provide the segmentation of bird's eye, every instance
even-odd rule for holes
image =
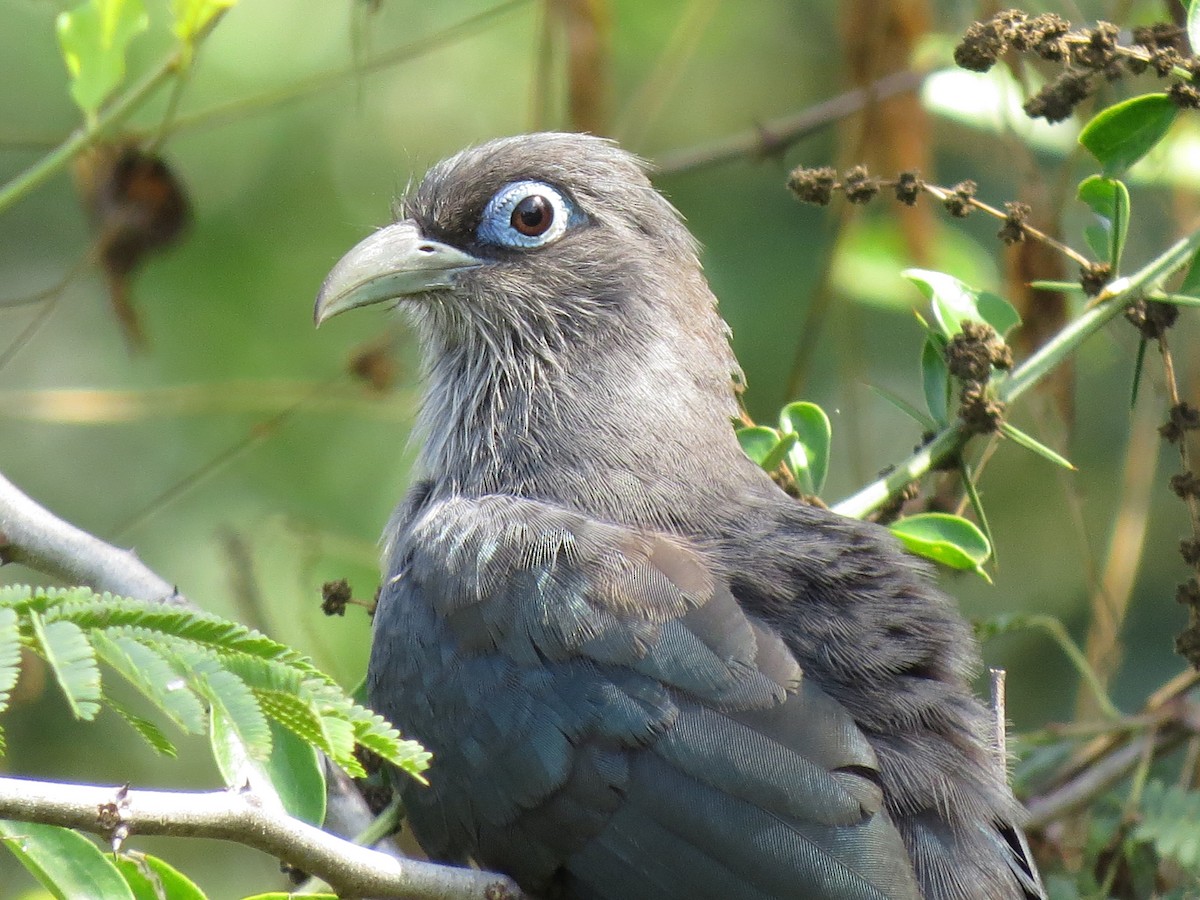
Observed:
[[[557,189],[547,184],[533,181],[522,181],[505,186],[492,197],[485,208],[477,232],[478,239],[484,243],[513,248],[534,248],[546,245],[560,238],[572,224],[576,224],[581,218],[573,203]]]
[[[519,202],[514,208],[510,223],[512,227],[522,234],[531,237],[537,237],[545,233],[554,224],[554,211],[552,205],[543,195],[531,194]]]

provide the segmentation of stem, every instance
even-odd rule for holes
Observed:
[[[1089,308],[1050,339],[1019,366],[997,388],[997,399],[1007,404],[1012,403],[1058,366],[1087,339],[1123,311],[1130,304],[1172,272],[1187,263],[1200,246],[1200,229],[1174,245],[1134,274],[1111,282],[1093,301]],[[835,512],[855,518],[862,518],[879,507],[911,481],[921,478],[936,464],[957,453],[971,436],[960,420],[942,429],[932,440],[896,466],[893,471],[833,506]]]
[[[163,83],[175,74],[180,60],[180,54],[177,50],[134,87],[103,110],[92,127],[83,126],[77,129],[60,144],[19,175],[0,188],[0,214],[62,169],[82,150],[94,142],[107,130],[118,123],[137,108]]]
[[[78,829],[113,839],[123,830],[135,835],[163,835],[212,838],[232,841],[282,859],[333,884],[341,896],[437,900],[506,898],[517,900],[524,896],[514,882],[502,875],[410,859],[400,859],[354,844],[277,811],[255,794],[241,791],[188,792],[184,791],[130,790],[126,787],[57,783],[0,776],[0,817]],[[119,820],[118,831],[102,823],[96,812],[102,809],[114,809]]]

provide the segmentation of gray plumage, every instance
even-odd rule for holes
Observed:
[[[368,686],[373,705],[435,753],[428,789],[400,780],[413,829],[431,857],[504,869],[530,891],[571,898],[905,898],[1009,900],[1043,895],[1018,829],[1022,815],[996,759],[988,714],[968,689],[979,659],[969,628],[924,570],[880,528],[797,503],[742,454],[731,428],[740,373],[688,231],[635,159],[607,141],[580,135],[538,134],[493,141],[436,165],[401,204],[402,223],[371,236],[333,270],[317,302],[317,320],[365,303],[402,299],[420,334],[428,370],[419,479],[385,531],[385,582],[377,612]]]

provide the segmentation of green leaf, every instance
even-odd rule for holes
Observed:
[[[1009,423],[1004,421],[1001,426],[1002,432],[1016,443],[1054,463],[1075,472],[1077,468],[1067,459]]]
[[[126,881],[116,867],[94,842],[71,830],[55,826],[6,820],[0,820],[0,844],[7,847],[30,873],[58,900],[79,900],[83,898],[103,898],[107,900],[135,900]]]
[[[919,269],[906,269],[901,275],[917,286],[930,302],[938,332],[948,340],[961,330],[961,322],[970,319],[979,319],[974,290],[958,279],[944,273]]]
[[[206,728],[205,709],[198,698],[162,655],[128,634],[115,633],[111,635],[99,629],[91,629],[91,640],[101,659],[120,674],[161,710],[186,733],[201,734]]]
[[[736,433],[741,447],[748,457],[767,471],[773,471],[782,463],[790,448],[797,441],[794,434],[781,435],[773,429],[765,426],[753,426],[737,429]]]
[[[1085,125],[1078,138],[1079,142],[1101,163],[1104,175],[1111,177],[1118,176],[1139,160],[1163,138],[1176,118],[1178,108],[1165,93],[1152,93],[1134,97],[1104,109]]]
[[[941,427],[947,424],[949,418],[950,388],[950,377],[948,367],[939,344],[931,334],[927,336],[921,355],[922,383],[927,407],[936,424]]]
[[[1069,293],[1083,293],[1083,286],[1077,281],[1070,282],[1047,280],[1036,280],[1029,283],[1029,287],[1038,290],[1051,291]]]
[[[942,513],[926,513],[900,519],[888,529],[912,552],[953,568],[974,571],[986,580],[991,581],[982,567],[991,554],[990,544],[978,527],[964,518]]]
[[[315,747],[273,720],[270,724],[272,735],[272,752],[265,766],[265,771],[280,798],[285,809],[291,816],[319,827],[325,818],[327,790],[321,759]]]
[[[1200,251],[1197,251],[1193,256],[1187,271],[1177,292],[1184,295],[1200,296]]]
[[[1089,206],[1101,221],[1097,231],[1089,239],[1092,249],[1100,259],[1113,265],[1114,269],[1119,266],[1127,236],[1130,211],[1130,201],[1127,187],[1119,180],[1093,175],[1081,182],[1078,188],[1078,198]]]
[[[184,45],[190,45],[218,14],[234,6],[238,0],[172,0],[170,6],[173,22],[173,30]]]
[[[1143,795],[1138,823],[1135,829],[1135,836],[1152,843],[1160,855],[1174,861],[1194,875],[1200,873],[1200,792],[1187,790],[1155,780],[1148,782]]]
[[[1148,298],[1168,304],[1186,307],[1200,307],[1200,297],[1179,293],[1174,293],[1166,294],[1156,292],[1147,296]]]
[[[251,759],[238,750],[238,744],[230,744],[227,739],[223,745],[225,762],[219,766],[228,781],[235,777],[245,778],[248,769],[255,772],[272,787],[284,810],[290,815],[317,827],[324,821],[326,793],[325,781],[318,752],[314,747],[276,722],[269,722],[272,742],[270,756],[265,760]]]
[[[937,424],[932,418],[921,411],[893,392],[879,385],[867,384],[869,388],[894,406],[900,411],[914,420],[924,428],[931,431],[936,430]]]
[[[787,463],[805,495],[820,495],[827,475],[831,443],[831,423],[819,405],[807,402],[794,402],[784,407],[780,415],[780,429],[785,435],[792,434],[796,436],[795,444],[787,451]]]
[[[110,697],[105,697],[104,701],[106,705],[123,718],[130,727],[134,729],[153,750],[161,755],[173,758],[177,757],[177,750],[174,745],[153,722],[138,716]]]
[[[71,78],[70,90],[74,100],[89,118],[95,115],[105,99],[124,79],[126,52],[131,41],[149,26],[143,0],[88,0],[75,8],[58,14],[56,26],[61,51]]]
[[[0,714],[7,709],[11,692],[17,682],[19,676],[21,657],[20,632],[17,613],[12,608],[0,607]],[[0,754],[4,751],[3,731],[0,729]]]
[[[76,717],[85,720],[93,720],[100,708],[100,673],[93,650],[84,632],[75,624],[65,621],[44,622],[40,615],[32,613],[30,619],[39,650],[46,660]]]
[[[964,321],[972,320],[984,322],[990,325],[1002,336],[1019,323],[1020,318],[1014,307],[1001,297],[991,292],[975,289],[958,279],[944,273],[919,269],[908,269],[901,274],[916,285],[930,301],[938,332],[948,340],[960,331]]]
[[[135,851],[123,851],[115,860],[116,866],[124,877],[136,900],[206,900],[206,895],[191,880],[160,858]]]
[[[239,760],[229,754],[227,735],[232,735],[250,759],[261,762],[269,759],[272,744],[269,724],[253,694],[243,681],[233,674],[207,661],[199,690],[210,704],[211,724],[211,741],[218,767],[230,787],[237,786]]]
[[[979,290],[976,297],[976,304],[980,320],[990,325],[1002,337],[1007,335],[1010,330],[1021,323],[1021,318],[1015,307],[1002,297],[986,290]]]
[[[355,705],[350,716],[357,742],[363,747],[377,754],[385,760],[423,783],[428,783],[422,774],[429,767],[432,756],[419,742],[401,738],[400,733],[382,717],[363,707]]]

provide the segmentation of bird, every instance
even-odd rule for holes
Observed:
[[[981,661],[970,627],[922,563],[902,550],[884,528],[793,499],[742,452],[735,434],[743,378],[691,234],[677,210],[650,182],[647,164],[601,136],[546,132],[494,139],[439,162],[397,203],[394,222],[372,233],[337,262],[320,288],[313,313],[316,325],[351,308],[388,303],[407,314],[420,339],[425,387],[417,424],[422,443],[414,481],[383,532],[383,582],[374,617],[367,690],[373,707],[433,752],[427,787],[397,779],[412,830],[430,859],[502,870],[534,896],[575,900],[738,898],[1001,900],[1044,897],[989,713],[970,687]]]

